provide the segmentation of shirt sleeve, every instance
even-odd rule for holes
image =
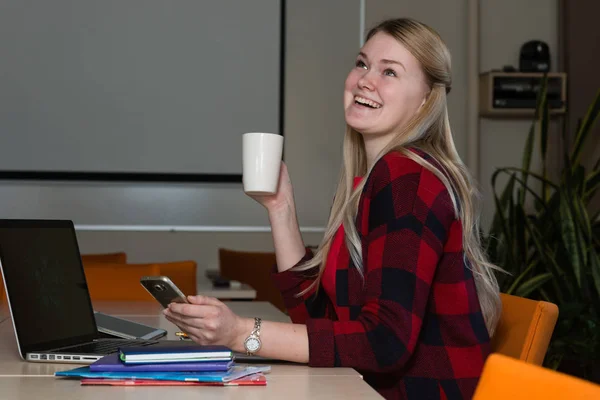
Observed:
[[[348,321],[334,321],[324,318],[308,318],[306,322],[309,338],[309,365],[325,367],[339,366],[356,368],[365,372],[372,371],[382,372],[397,371],[403,367],[414,351],[422,325],[436,268],[441,257],[450,227],[455,219],[454,210],[445,186],[435,175],[410,159],[397,155],[391,157],[387,155],[378,162],[372,171],[363,193],[363,199],[357,217],[359,231],[368,233],[361,236],[365,276],[364,287],[365,301],[356,320]]]
[[[309,287],[315,280],[319,271],[319,267],[315,267],[302,271],[297,271],[287,270],[279,273],[276,266],[274,266],[271,276],[276,287],[281,291],[283,300],[290,317],[293,323],[306,324],[307,319],[311,317],[313,318],[326,317],[329,300],[322,288],[317,290],[317,285],[304,294],[298,295]],[[313,256],[312,251],[307,248],[304,256],[294,267],[310,260]]]

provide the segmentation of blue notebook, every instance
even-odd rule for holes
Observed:
[[[124,379],[142,379],[157,380],[180,381],[211,382],[227,382],[260,372],[265,373],[270,372],[271,366],[234,366],[228,371],[202,372],[146,372],[130,371],[108,372],[97,372],[91,371],[89,366],[85,366],[65,371],[57,371],[54,376],[60,377],[83,378],[101,378]]]
[[[119,358],[119,353],[113,353],[106,356],[90,365],[90,371],[97,372],[112,372],[125,371],[148,372],[162,372],[173,371],[177,372],[196,371],[228,371],[234,365],[234,361],[217,361],[189,362],[167,363],[135,364],[124,364]]]
[[[233,353],[228,347],[222,346],[204,346],[196,344],[188,344],[182,345],[176,342],[175,344],[161,344],[150,346],[134,346],[121,348],[119,354],[120,360],[126,364],[135,363],[162,363],[160,362],[170,363],[196,361],[227,361],[233,359]]]

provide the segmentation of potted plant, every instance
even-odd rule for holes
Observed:
[[[495,203],[495,216],[485,240],[490,259],[508,273],[498,272],[501,292],[556,303],[559,308],[559,318],[544,362],[545,366],[600,383],[600,212],[590,210],[590,202],[600,186],[600,157],[591,169],[586,169],[581,160],[582,151],[592,136],[591,132],[600,111],[600,90],[596,96],[578,127],[572,140],[565,148],[559,179],[550,180],[548,176],[548,164],[551,160],[547,156],[548,142],[549,110],[544,79],[538,98],[538,104],[526,143],[520,168],[506,167],[497,169],[491,178]],[[533,152],[537,148],[541,157],[541,171],[533,171],[531,164]],[[496,187],[499,176],[506,176],[508,180],[500,193]],[[563,125],[561,140],[567,142],[567,127]]]

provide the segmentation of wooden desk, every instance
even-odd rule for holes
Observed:
[[[93,303],[94,310],[112,315],[128,317],[131,316],[148,316],[164,320],[161,315],[162,307],[156,302],[133,302],[111,301],[98,301]],[[263,301],[236,301],[230,302],[224,301],[232,311],[241,316],[246,317],[258,317],[277,322],[290,322],[290,318],[270,303]]]
[[[356,371],[350,368],[314,368],[292,363],[269,363],[272,367],[272,371],[268,376],[268,383],[266,387],[81,387],[78,380],[70,380],[58,379],[53,376],[56,371],[74,368],[75,364],[30,363],[21,360],[18,354],[11,319],[0,323],[0,392],[4,398],[26,399],[49,398],[74,399],[98,399],[105,400],[109,397],[113,400],[124,398],[163,399],[167,396],[179,399],[196,398],[201,395],[203,399],[223,398],[264,399],[274,398],[297,399],[323,399],[327,398],[362,399],[381,398],[361,377]],[[92,305],[96,310],[168,330],[167,339],[175,339],[174,333],[178,329],[160,315],[161,307],[153,303],[97,302]],[[228,305],[239,315],[250,317],[256,316],[279,322],[289,322],[289,317],[267,302],[229,302]]]
[[[140,399],[161,400],[169,399],[184,400],[210,400],[214,399],[249,400],[282,399],[288,400],[303,399],[317,400],[342,399],[381,399],[377,392],[359,378],[344,376],[279,376],[271,374],[266,387],[99,387],[81,387],[78,380],[66,380],[50,377],[0,377],[0,392],[3,398],[16,399],[107,400],[125,399],[130,400]]]
[[[252,300],[256,298],[256,290],[246,284],[241,284],[241,288],[218,287],[214,287],[209,279],[203,276],[199,276],[197,279],[197,293],[208,296],[217,298],[223,300]]]

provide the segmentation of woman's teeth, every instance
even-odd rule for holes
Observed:
[[[355,99],[355,103],[362,105],[367,106],[371,108],[377,109],[382,107],[382,105],[380,104],[365,98],[358,96],[356,96]]]

